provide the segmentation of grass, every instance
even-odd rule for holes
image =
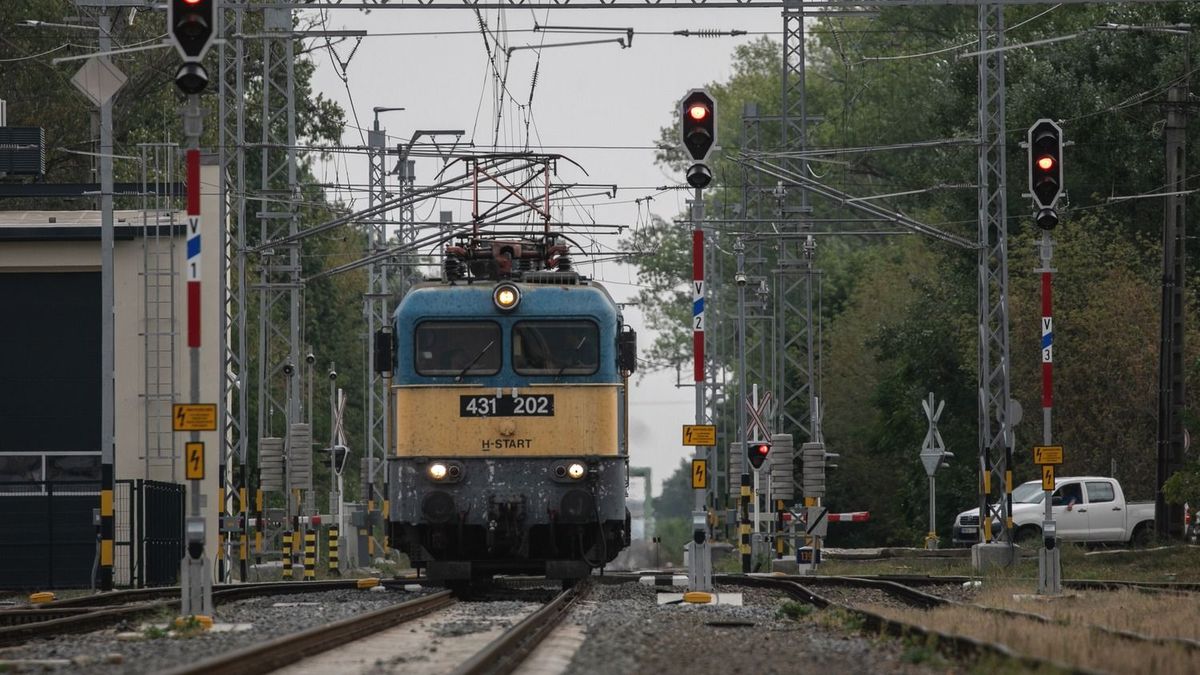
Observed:
[[[1011,568],[994,569],[981,576],[972,571],[969,560],[900,558],[866,561],[827,560],[820,569],[823,575],[914,574],[977,576],[984,581],[975,603],[1042,615],[1056,621],[1052,624],[985,613],[968,607],[949,607],[926,610],[879,605],[864,606],[882,615],[946,633],[1003,643],[1019,653],[1067,665],[1117,673],[1200,673],[1200,653],[1176,644],[1159,645],[1121,638],[1096,630],[1095,626],[1153,637],[1200,640],[1195,594],[1149,593],[1131,589],[1112,591],[1072,591],[1065,597],[1049,600],[1029,599],[1036,589],[1037,558],[1036,551]],[[1177,546],[1160,550],[1093,549],[1078,545],[1065,545],[1062,550],[1063,578],[1162,582],[1167,581],[1200,582],[1200,548]],[[901,656],[905,662],[935,665],[928,660],[937,656],[936,644],[910,643]],[[862,623],[843,611],[821,611],[815,620],[835,628],[859,630]],[[1024,672],[1013,663],[983,661],[972,665],[971,673]]]
[[[918,664],[926,664],[935,665],[941,662],[942,658],[935,647],[923,644],[911,644],[906,646],[900,656],[900,660],[905,663]]]
[[[1200,547],[1180,546],[1160,550],[1099,553],[1108,549],[1088,550],[1083,545],[1062,545],[1062,574],[1065,579],[1101,579],[1162,582],[1167,581],[1200,582]],[[952,559],[911,557],[861,561],[833,560],[826,559],[821,566],[821,574],[832,575],[912,574],[978,576],[972,568],[969,559]],[[983,577],[998,579],[1035,579],[1037,575],[1037,550],[1027,553],[1014,567],[990,571]]]
[[[1094,625],[1156,637],[1170,637],[1200,640],[1200,627],[1196,621],[1196,596],[1189,594],[1169,594],[1147,593],[1131,589],[1112,591],[1088,591],[1072,592],[1067,597],[1050,600],[1032,599],[1017,599],[1016,595],[1027,593],[1027,589],[1008,585],[984,586],[976,600],[977,604],[1039,614],[1064,624],[1078,626]]]
[[[890,618],[913,623],[943,632],[1003,643],[1019,653],[1080,667],[1118,673],[1179,673],[1200,672],[1200,655],[1175,645],[1158,645],[1117,639],[1092,630],[1083,624],[1047,625],[1027,619],[996,615],[965,607],[951,607],[923,610],[879,605],[870,607],[873,611]]]
[[[812,605],[805,603],[793,601],[786,601],[779,606],[777,611],[778,615],[789,619],[796,620],[812,615],[816,609]]]

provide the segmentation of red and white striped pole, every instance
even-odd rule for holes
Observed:
[[[200,151],[196,147],[186,150],[187,176],[187,237],[186,241],[187,259],[186,275],[187,287],[187,344],[190,349],[198,349],[201,344],[200,304],[201,292],[201,249],[200,226],[201,221],[200,204]]]
[[[704,234],[702,230],[696,229],[692,232],[693,282],[693,313],[694,381],[697,387],[701,387],[705,379],[704,350],[704,306],[705,302],[704,257]],[[703,418],[697,417],[697,424],[703,424]],[[698,415],[702,414],[702,410],[697,410]],[[703,400],[698,396],[698,402]]]
[[[1053,370],[1053,353],[1052,270],[1053,243],[1049,231],[1043,231],[1040,246],[1042,307],[1041,318],[1042,399],[1043,417],[1043,446],[1052,445]],[[1062,592],[1061,577],[1061,557],[1059,547],[1055,545],[1056,533],[1052,504],[1054,464],[1040,466],[1044,492],[1044,520],[1042,525],[1043,545],[1039,552],[1038,594],[1056,595]]]
[[[697,481],[696,469],[693,468],[694,504],[692,514],[693,539],[689,547],[690,554],[688,567],[689,591],[712,591],[711,562],[711,552],[708,541],[708,491],[712,486],[712,453],[709,448],[696,446],[693,467],[702,466],[702,481]],[[703,221],[703,201],[700,188],[696,188],[692,208],[693,318],[695,421],[697,425],[705,424],[705,410],[704,313],[705,291],[704,268],[704,233],[700,226]]]
[[[1042,342],[1042,407],[1048,411],[1053,408],[1053,361],[1052,298],[1051,294],[1052,282],[1052,272],[1044,269],[1041,274],[1042,312],[1041,326]],[[1050,429],[1047,416],[1044,442],[1050,444]]]

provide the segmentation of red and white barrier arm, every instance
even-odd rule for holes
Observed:
[[[830,513],[827,517],[830,522],[864,522],[869,521],[870,515],[869,511],[856,511],[858,512],[838,513]]]

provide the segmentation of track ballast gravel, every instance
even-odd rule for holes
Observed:
[[[596,585],[585,604],[566,619],[582,625],[587,638],[574,656],[567,671],[571,675],[671,674],[712,675],[820,672],[853,673],[956,673],[959,667],[943,662],[931,664],[913,662],[928,659],[927,655],[918,656],[902,642],[861,635],[851,629],[839,627],[837,620],[823,620],[820,610],[794,621],[781,615],[778,608],[790,599],[785,594],[765,589],[717,586],[720,593],[742,593],[744,606],[712,605],[657,605],[655,589],[638,584]]]
[[[242,600],[220,605],[215,609],[219,624],[251,624],[249,630],[226,632],[200,632],[187,637],[147,637],[146,626],[165,628],[172,617],[165,616],[141,622],[121,625],[114,629],[33,641],[22,645],[0,650],[0,661],[32,659],[63,659],[71,661],[72,665],[54,670],[60,672],[114,673],[152,673],[194,662],[224,652],[239,649],[287,634],[326,624],[410,600],[441,589],[428,588],[418,591],[390,590],[380,593],[357,590],[341,590],[316,593],[300,593]],[[141,634],[141,640],[118,640],[117,633],[134,632]]]

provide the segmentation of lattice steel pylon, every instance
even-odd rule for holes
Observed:
[[[978,84],[979,161],[978,166],[978,262],[979,396],[978,419],[979,447],[979,504],[982,515],[988,512],[990,498],[995,487],[998,522],[1006,540],[1011,542],[1011,475],[1013,438],[1011,421],[1008,307],[1007,229],[1004,97],[1004,6],[995,4],[978,6],[979,49]],[[981,517],[981,536],[985,542],[992,540],[991,517]]]
[[[768,261],[762,237],[755,237],[753,241],[754,248],[745,255],[745,267],[747,275],[746,320],[746,373],[737,373],[739,378],[744,376],[747,384],[758,384],[766,388],[776,382],[777,363],[775,345],[776,324],[770,297]],[[743,217],[746,221],[748,230],[758,230],[768,219],[771,206],[767,196],[772,189],[763,184],[763,173],[743,166]],[[763,117],[759,115],[757,105],[749,102],[743,109],[742,148],[760,150],[763,143]],[[737,359],[735,355],[728,363],[735,363]]]
[[[295,238],[298,228],[296,205],[298,199],[296,135],[293,10],[289,8],[265,8],[264,12],[264,34],[259,42],[262,52],[261,167],[259,184],[248,198],[256,203],[260,242],[278,241],[289,236],[293,238],[262,251],[258,287],[259,308],[258,383],[258,437],[275,436],[289,439],[288,457],[298,452],[311,453],[312,448],[290,448],[290,426],[304,421],[301,411],[300,323],[302,295],[300,241]],[[289,508],[296,508],[288,489]]]
[[[247,294],[246,241],[245,136],[246,124],[244,103],[246,50],[243,29],[245,11],[241,4],[226,1],[218,20],[218,34],[225,40],[218,45],[218,160],[221,172],[218,220],[221,225],[219,291],[224,303],[218,340],[223,359],[222,389],[218,402],[222,443],[220,464],[224,469],[222,486],[224,493],[223,513],[241,513],[242,529],[239,546],[246,547],[249,503],[248,437],[247,433],[249,388],[246,380],[248,359],[246,300]],[[246,558],[240,555],[240,577],[247,579]],[[236,461],[237,471],[232,470]]]
[[[387,393],[388,379],[375,372],[373,366],[367,369],[369,379],[367,397],[367,469],[370,475],[359,482],[370,486],[373,492],[386,457],[387,407]],[[392,292],[389,265],[384,262],[372,262],[368,267],[368,289],[363,301],[367,322],[368,353],[372,353],[369,346],[377,330],[390,324],[390,300]],[[368,131],[369,190],[368,203],[373,210],[387,201],[387,151],[386,132],[380,128],[377,115],[373,128]],[[375,255],[388,249],[386,229],[387,212],[382,210],[366,221],[368,255]],[[373,494],[362,495],[364,502],[374,499]]]
[[[801,234],[809,230],[811,208],[807,189],[782,183],[780,198],[781,232],[785,235],[778,239],[778,261],[776,273],[776,342],[778,370],[773,384],[778,405],[775,414],[777,433],[798,433],[811,442],[819,440],[812,423],[815,393],[815,350],[820,346],[814,343],[813,287],[815,246],[812,239],[787,235]],[[781,81],[781,147],[784,169],[791,174],[807,175],[808,167],[803,155],[807,147],[807,111],[805,77],[805,14],[802,0],[785,0],[783,14],[783,51]],[[803,443],[795,442],[793,464],[799,464]]]

